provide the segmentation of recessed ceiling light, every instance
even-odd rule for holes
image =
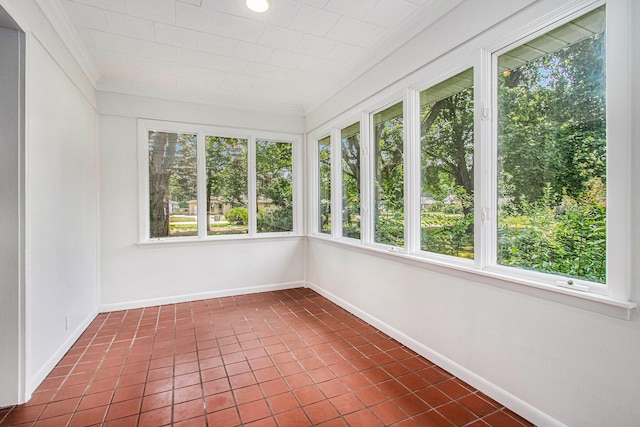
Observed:
[[[246,0],[246,4],[249,9],[255,12],[261,13],[266,11],[268,10],[270,6],[270,2],[267,0]]]

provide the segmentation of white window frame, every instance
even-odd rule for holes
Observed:
[[[332,210],[332,234],[320,233],[320,225],[319,220],[320,214],[319,191],[320,185],[318,145],[320,140],[330,136],[331,149],[333,150],[333,146],[332,129],[324,129],[323,131],[314,133],[313,135],[309,135],[307,144],[308,154],[308,158],[309,182],[307,187],[308,203],[308,234],[322,238],[332,238],[334,225],[333,216]],[[332,187],[331,195],[332,199],[331,207],[333,210],[333,200],[334,196]],[[333,186],[333,162],[332,165],[332,181],[331,185]],[[333,152],[331,152],[332,163],[333,161]]]
[[[292,149],[292,197],[293,219],[293,230],[286,232],[257,232],[257,207],[255,205],[253,225],[250,219],[250,226],[252,226],[250,237],[261,238],[295,236],[300,235],[303,228],[302,187],[302,145],[300,136],[296,135],[279,133],[256,131],[252,136],[253,142],[250,141],[251,146],[249,151],[250,157],[249,169],[250,183],[250,196],[257,206],[256,175],[257,171],[256,162],[256,140],[262,140],[291,143]]]
[[[615,129],[610,121],[611,117],[610,110],[611,94],[609,88],[613,78],[610,72],[609,33],[609,14],[607,10],[607,56],[606,61],[607,71],[606,75],[607,95],[607,284],[603,284],[576,278],[568,278],[559,274],[547,273],[510,266],[499,265],[497,261],[497,199],[498,141],[498,98],[497,94],[498,76],[498,57],[525,43],[549,32],[556,28],[605,4],[604,2],[596,2],[592,5],[569,11],[554,21],[538,28],[524,29],[523,33],[516,35],[514,42],[484,55],[482,67],[490,72],[490,90],[483,93],[484,97],[482,101],[484,105],[491,105],[491,120],[484,120],[482,125],[491,127],[482,134],[491,138],[483,141],[485,152],[491,155],[484,157],[485,180],[481,183],[482,189],[488,193],[483,198],[483,203],[481,207],[484,234],[482,250],[484,254],[480,268],[502,275],[516,275],[525,280],[551,286],[559,286],[575,284],[591,292],[607,296],[611,287],[609,282],[618,283],[616,267],[612,266],[613,261],[610,233],[618,236],[620,224],[611,221],[611,216],[616,214],[619,208],[618,202],[612,203],[619,195],[619,186],[624,187],[624,183],[611,184],[612,158],[616,157],[618,146],[612,146],[612,141],[618,141]]]
[[[362,223],[365,216],[363,204],[363,180],[366,176],[363,159],[364,154],[363,143],[363,114],[359,117],[351,117],[347,119],[343,119],[308,135],[308,162],[309,168],[308,203],[308,220],[309,234],[319,238],[340,240],[346,243],[360,245],[363,241]],[[343,236],[343,227],[342,214],[343,210],[342,189],[342,142],[341,133],[342,129],[356,123],[360,123],[360,195],[361,239],[356,239]],[[319,163],[318,142],[326,137],[330,137],[331,151],[331,206],[332,226],[331,233],[321,233],[319,225]]]
[[[408,89],[411,109],[409,111],[411,119],[411,126],[409,135],[410,155],[407,160],[408,164],[405,169],[412,172],[409,179],[411,200],[408,206],[411,216],[408,223],[411,240],[411,254],[417,257],[462,266],[470,267],[476,264],[476,260],[479,256],[477,244],[479,214],[479,207],[477,186],[480,181],[480,168],[474,166],[474,256],[473,260],[421,250],[421,208],[420,203],[421,193],[422,175],[420,134],[421,130],[420,118],[420,93],[469,69],[473,69],[474,77],[474,165],[479,165],[478,156],[479,141],[478,134],[479,130],[478,93],[475,84],[478,75],[479,59],[465,61],[448,67],[446,73],[441,74],[414,88]]]
[[[364,240],[364,244],[372,248],[391,252],[399,254],[404,254],[408,253],[407,226],[407,169],[406,164],[408,143],[407,140],[407,111],[408,97],[406,89],[403,93],[392,97],[383,104],[372,110],[366,112],[367,117],[366,122],[366,130],[367,128],[366,140],[361,133],[361,149],[364,144],[365,155],[361,157],[361,161],[367,164],[365,179],[361,184],[361,192],[366,194],[366,206],[361,199],[361,206],[365,206],[364,211],[369,213],[366,220],[361,225],[361,236]],[[375,174],[377,165],[375,161],[374,138],[375,133],[373,116],[399,103],[403,104],[403,135],[404,201],[404,246],[402,247],[375,241]]]
[[[362,244],[363,240],[363,220],[365,216],[363,200],[363,183],[366,178],[364,167],[363,132],[364,134],[363,118],[361,113],[360,117],[350,117],[349,119],[340,121],[334,128],[333,131],[337,142],[334,153],[335,161],[333,164],[335,171],[335,179],[332,185],[335,185],[335,194],[334,198],[337,210],[340,214],[339,226],[336,230],[336,239],[353,244]],[[343,225],[344,221],[342,216],[344,211],[343,196],[342,149],[342,130],[359,122],[360,142],[359,156],[360,164],[360,186],[359,190],[360,194],[360,238],[358,239],[347,237],[343,235]]]
[[[301,169],[301,135],[274,132],[163,121],[147,119],[138,119],[138,148],[139,234],[138,245],[207,241],[234,240],[296,236],[301,235],[302,226]],[[212,136],[247,139],[248,145],[248,179],[247,188],[249,220],[248,233],[227,235],[207,235],[206,224],[206,209],[198,209],[198,236],[150,238],[149,205],[149,172],[148,135],[149,131],[197,134],[197,197],[199,206],[203,206],[206,201],[206,174],[205,141],[207,136]],[[256,139],[287,142],[292,144],[293,232],[257,233],[256,154]]]

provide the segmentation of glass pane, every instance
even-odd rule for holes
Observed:
[[[421,150],[421,250],[464,258],[473,258],[474,228],[474,167],[473,160],[474,138],[473,71],[470,69],[420,93]]]
[[[248,172],[247,139],[207,136],[205,141],[206,163],[206,198],[209,202],[207,206],[207,235],[244,234],[248,233]]]
[[[257,196],[257,229],[258,233],[273,232],[286,232],[293,231],[292,167],[292,143],[288,142],[264,140],[256,140],[256,174]]]
[[[360,152],[360,123],[358,122],[350,126],[341,130],[342,154],[342,232],[343,236],[358,239],[361,237],[360,230]]]
[[[319,233],[331,234],[331,141],[329,136],[318,141],[319,176]]]
[[[197,138],[195,134],[174,133],[150,131],[148,137],[149,161],[150,238],[155,238],[172,236],[197,236],[197,179],[196,160]]]
[[[404,181],[403,158],[403,104],[401,102],[373,115],[374,145],[375,162],[374,160],[375,174],[374,188],[375,194],[375,211],[374,236],[375,242],[398,246],[404,246]]]
[[[499,105],[498,118],[498,264],[552,273],[604,283],[606,277],[606,121],[605,42],[605,11],[602,7],[499,57],[498,94]]]

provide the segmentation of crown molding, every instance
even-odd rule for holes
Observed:
[[[38,6],[52,26],[91,83],[95,89],[101,76],[97,67],[80,38],[59,0],[35,0]]]
[[[206,93],[169,87],[160,87],[137,82],[130,82],[107,78],[102,78],[96,89],[100,92],[120,94],[182,102],[186,102],[211,106],[232,108],[236,109],[304,117],[304,111],[301,105],[273,102],[266,100],[242,97],[235,95]]]

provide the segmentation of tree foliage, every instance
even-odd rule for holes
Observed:
[[[246,139],[208,136],[205,143],[206,157],[206,189],[207,211],[207,229],[210,230],[211,201],[213,200],[230,205],[232,209],[240,207],[246,208],[248,199],[247,195],[248,187],[248,144]]]
[[[388,110],[397,109],[399,105],[400,113],[388,118],[382,118],[374,125],[375,139],[375,167],[376,176],[374,188],[376,205],[375,218],[375,242],[399,246],[404,246],[404,196],[403,127],[402,104],[398,104],[378,114],[382,117],[388,114]]]
[[[256,179],[258,200],[272,204],[276,207],[270,211],[259,211],[257,218],[257,232],[284,232],[293,230],[292,159],[293,155],[291,143],[278,141],[258,140],[256,144]]]
[[[606,277],[606,135],[605,40],[603,34],[598,34],[552,53],[547,54],[502,74],[499,79],[499,121],[499,246],[498,261],[503,264],[603,282]]]
[[[318,141],[319,178],[319,229],[318,231],[322,233],[331,233],[331,144],[330,136]]]
[[[421,195],[429,200],[434,199],[444,211],[449,206],[450,214],[445,216],[427,212],[422,212],[421,248],[427,251],[461,257],[473,258],[473,247],[474,231],[473,227],[474,163],[474,121],[473,86],[455,92],[442,99],[423,105],[421,111]],[[459,205],[460,212],[455,211]]]
[[[350,132],[348,127],[342,133],[341,149],[342,167],[342,196],[343,200],[342,205],[343,208],[342,215],[343,236],[360,239],[360,218],[361,198],[360,173],[361,169],[360,150],[360,135],[359,128],[360,124],[359,122],[349,127],[358,129]]]

